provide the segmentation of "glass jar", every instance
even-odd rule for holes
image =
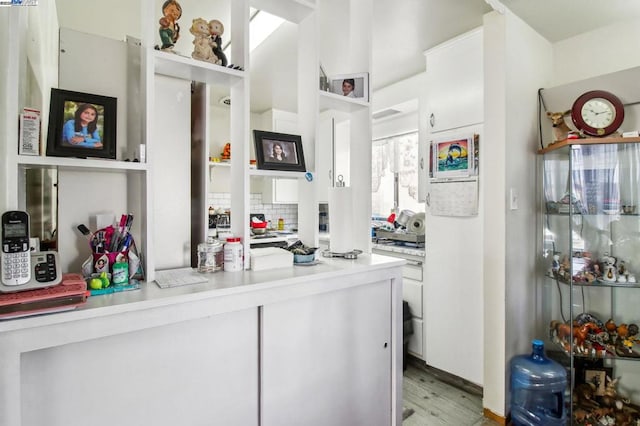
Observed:
[[[209,237],[205,243],[198,244],[198,264],[197,271],[203,273],[210,272],[214,272],[222,270],[224,263],[224,259],[223,244],[219,241],[211,237]]]

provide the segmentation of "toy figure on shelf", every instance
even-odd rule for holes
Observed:
[[[173,48],[179,37],[180,28],[177,20],[181,17],[182,11],[180,4],[174,0],[168,0],[163,3],[162,10],[163,16],[159,21],[160,26],[159,30],[159,34],[162,42],[162,46],[155,46],[155,49],[174,53]]]
[[[616,282],[617,278],[616,258],[607,254],[602,257],[602,280],[609,282]]]
[[[221,159],[224,161],[229,161],[231,156],[231,150],[230,143],[226,143],[224,147],[223,151],[221,154]]]
[[[211,40],[209,37],[209,27],[207,21],[201,18],[197,18],[192,20],[192,24],[190,31],[195,37],[193,41],[194,49],[191,56],[195,59],[205,61],[216,64],[220,61],[214,53],[212,49],[213,45]]]
[[[218,59],[217,64],[226,67],[228,62],[225,54],[222,47],[222,40],[221,36],[224,32],[224,27],[222,23],[218,20],[211,20],[208,24],[210,37],[212,42],[212,47],[213,53]]]

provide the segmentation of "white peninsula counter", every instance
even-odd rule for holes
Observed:
[[[265,271],[222,272],[211,274],[209,282],[161,290],[155,283],[144,283],[141,290],[91,297],[84,306],[72,311],[0,322],[0,426],[222,425],[263,426],[306,425],[400,425],[402,421],[402,260],[374,255],[361,255],[355,260],[321,258],[320,264]]]

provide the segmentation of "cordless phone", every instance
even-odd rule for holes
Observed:
[[[29,236],[29,218],[28,213],[21,211],[8,211],[2,214],[2,241],[1,264],[1,280],[3,285],[10,286],[19,286],[28,283],[31,279],[31,258]]]

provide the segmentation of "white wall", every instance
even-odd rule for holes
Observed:
[[[640,19],[624,21],[564,40],[553,45],[554,67],[552,86],[563,84],[634,67],[640,65]]]

